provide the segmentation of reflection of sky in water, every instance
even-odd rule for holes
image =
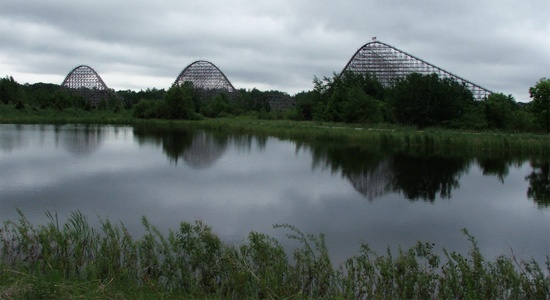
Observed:
[[[168,159],[162,142],[152,142],[144,138],[137,144],[134,129],[126,127],[97,127],[88,138],[71,138],[81,127],[28,126],[0,125],[0,216],[3,220],[16,218],[15,207],[19,207],[34,223],[46,221],[45,211],[57,211],[61,219],[68,217],[71,211],[80,210],[94,223],[98,216],[124,222],[132,232],[142,233],[140,217],[145,215],[162,230],[176,229],[180,221],[203,220],[228,243],[239,243],[253,230],[269,234],[286,243],[284,230],[271,228],[275,223],[289,223],[308,233],[325,233],[330,252],[336,260],[358,253],[360,241],[383,253],[387,245],[409,247],[418,240],[434,242],[439,247],[466,252],[470,246],[460,229],[466,227],[478,239],[479,245],[486,255],[509,254],[509,246],[517,253],[542,261],[550,252],[550,208],[539,207],[525,195],[529,185],[525,178],[532,170],[528,162],[509,167],[508,174],[501,179],[497,175],[484,176],[481,168],[473,162],[457,176],[460,186],[452,190],[451,197],[442,199],[438,193],[434,201],[409,201],[396,189],[369,190],[369,185],[379,187],[387,184],[391,164],[388,160],[364,174],[350,174],[314,166],[311,149],[304,147],[297,151],[293,143],[270,138],[262,141],[252,138],[210,138],[206,135],[196,135],[189,139],[174,156],[184,158],[176,165]],[[82,150],[77,155],[66,146],[67,140],[79,142],[77,149],[90,145],[94,151]],[[374,178],[377,173],[386,178],[379,182]],[[202,157],[191,157],[195,152]]]

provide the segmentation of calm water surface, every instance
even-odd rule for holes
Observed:
[[[366,243],[382,254],[387,246],[408,248],[418,241],[433,242],[438,249],[445,248],[466,253],[470,246],[460,229],[466,228],[476,237],[483,254],[489,258],[512,253],[527,259],[532,257],[542,263],[550,252],[550,180],[548,158],[481,154],[477,157],[459,154],[417,153],[304,143],[248,136],[230,136],[188,131],[159,131],[142,128],[103,126],[0,125],[0,219],[17,219],[17,207],[35,224],[46,223],[45,211],[57,212],[62,221],[78,209],[88,216],[91,223],[96,224],[99,217],[122,222],[136,235],[143,234],[140,218],[144,215],[161,230],[177,229],[181,221],[203,220],[228,244],[241,244],[251,230],[266,233],[278,239],[290,248],[295,244],[285,238],[285,230],[271,228],[274,223],[290,223],[306,233],[325,233],[331,257],[338,263],[358,252],[361,243]]]

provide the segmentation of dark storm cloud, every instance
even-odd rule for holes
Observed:
[[[215,0],[195,2],[155,1],[24,1],[0,0],[0,75],[14,75],[19,82],[36,82],[58,77],[59,82],[76,65],[87,64],[96,69],[110,86],[116,89],[144,89],[150,87],[167,88],[185,66],[198,59],[206,59],[217,65],[238,88],[278,89],[292,93],[312,88],[312,76],[331,76],[333,72],[340,72],[355,51],[374,36],[396,47],[494,91],[512,94],[520,101],[529,101],[528,90],[540,77],[549,76],[550,62],[550,4],[544,0],[526,2],[512,1],[471,1],[447,2],[430,0],[418,1],[234,1],[228,2]]]

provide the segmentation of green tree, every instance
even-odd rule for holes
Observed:
[[[378,123],[382,121],[382,115],[380,111],[379,104],[380,102],[375,99],[371,96],[366,94],[358,85],[349,89],[347,92],[343,110],[343,118],[345,122],[352,123]]]
[[[487,129],[489,125],[486,118],[485,105],[484,101],[474,101],[474,102],[466,106],[464,112],[461,117],[459,126],[455,126],[458,128],[464,128],[480,130]]]
[[[313,107],[314,103],[318,102],[320,95],[318,92],[313,90],[313,91],[302,92],[295,95],[296,105],[296,111],[298,120],[313,120]]]
[[[382,121],[382,114],[380,110],[381,101],[384,97],[385,90],[377,78],[369,73],[362,74],[358,74],[351,72],[345,72],[340,75],[334,74],[333,78],[324,77],[322,80],[314,76],[314,97],[311,97],[312,103],[310,104],[313,120],[336,122],[342,121],[347,122],[372,123]]]
[[[210,100],[205,103],[201,108],[201,112],[204,116],[214,118],[219,117],[222,113],[228,114],[230,111],[230,107],[229,102],[225,94],[222,93],[215,96]]]
[[[145,99],[141,99],[139,102],[134,105],[134,107],[133,116],[137,118],[150,118],[154,117],[150,115],[153,113],[155,111],[150,108],[154,106],[148,103],[149,101]]]
[[[106,110],[107,108],[107,100],[105,98],[101,98],[97,104],[97,109],[100,110]]]
[[[160,100],[164,99],[166,92],[164,89],[159,89],[161,90],[155,88],[151,89],[147,88],[145,91],[141,90],[139,92],[131,91],[132,90],[117,91],[117,95],[121,97],[121,101],[126,109],[128,109],[139,102],[142,99],[151,99]]]
[[[546,133],[550,133],[550,78],[541,78],[537,83],[537,84],[529,89],[530,96],[532,100],[529,104],[529,109],[533,114],[536,121]]]
[[[166,117],[170,119],[187,119],[191,120],[198,119],[198,116],[195,111],[195,105],[193,101],[193,97],[194,89],[192,83],[186,81],[184,84],[171,87],[167,92],[165,98],[168,114]]]
[[[511,95],[507,96],[503,94],[499,93],[500,94],[491,94],[485,102],[485,117],[487,121],[490,128],[501,129],[508,129],[512,127],[514,122],[513,118],[515,113],[514,110],[517,110],[516,103]]]
[[[381,100],[384,98],[385,90],[379,80],[372,74],[368,72],[362,74],[349,71],[346,71],[340,75],[335,77],[328,89],[336,90],[342,88],[348,90],[355,87],[359,87],[365,95],[368,95],[375,99]]]
[[[20,85],[16,82],[12,76],[8,77],[7,77],[0,79],[0,101],[4,103],[4,104],[8,104],[10,103],[14,104],[17,102],[18,98],[18,92],[20,88]]]
[[[398,81],[388,94],[388,102],[398,123],[409,125],[415,125],[420,127],[437,126],[458,127],[464,114],[469,106],[473,104],[474,100],[472,93],[462,84],[451,78],[440,79],[435,73],[430,75],[424,75],[417,73],[408,74],[404,79]]]

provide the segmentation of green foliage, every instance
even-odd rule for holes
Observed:
[[[123,109],[123,100],[117,96],[111,94],[106,98],[101,99],[96,105],[84,99],[82,95],[76,92],[61,89],[59,85],[52,84],[38,83],[31,85],[21,85],[15,81],[12,77],[0,79],[0,103],[8,104],[13,104],[18,110],[25,111],[27,107],[35,111],[53,109],[61,112],[70,109],[82,109],[88,111],[98,110],[111,111],[117,113]]]
[[[359,255],[350,257],[335,270],[322,235],[305,234],[293,226],[286,224],[273,226],[289,230],[288,237],[297,241],[299,245],[294,251],[294,262],[290,263],[285,251],[278,241],[264,234],[251,232],[242,246],[230,246],[223,244],[207,225],[199,221],[192,223],[182,222],[178,230],[164,235],[143,216],[142,221],[145,232],[140,238],[134,239],[123,225],[100,219],[99,229],[93,228],[79,211],[73,213],[64,224],[60,224],[57,214],[47,213],[49,223],[34,227],[19,210],[19,221],[6,220],[0,230],[0,296],[11,299],[30,298],[212,298],[294,298],[301,299],[324,298],[387,299],[547,299],[550,295],[550,257],[544,270],[534,260],[520,261],[515,257],[500,256],[494,261],[487,261],[481,254],[476,241],[465,229],[464,232],[472,246],[468,255],[445,251],[445,261],[434,253],[435,244],[419,242],[408,250],[399,249],[396,256],[389,248],[384,255],[378,255],[365,244],[361,245]]]
[[[165,102],[161,100],[145,99],[141,99],[134,107],[134,114],[133,112],[134,117],[143,119],[158,118],[165,115],[166,106]]]
[[[139,118],[148,119],[152,118],[175,119],[197,120],[201,118],[195,111],[195,105],[193,99],[195,91],[191,83],[187,82],[180,86],[172,86],[166,93],[165,98],[160,100],[154,99],[141,99],[134,107],[134,117]]]
[[[364,243],[361,247],[360,255],[348,259],[341,269],[343,290],[347,298],[388,299],[429,299],[437,295],[438,283],[439,278],[438,274],[440,258],[433,253],[434,244],[418,242],[417,245],[405,251],[400,248],[398,250],[398,256],[394,258],[390,249],[388,249],[385,256],[379,256]]]
[[[384,99],[385,89],[375,76],[370,73],[360,74],[355,73],[347,71],[337,77],[336,75],[328,89],[335,91],[341,89],[348,90],[352,88],[360,88],[366,96],[368,95],[375,99],[380,100]]]
[[[25,106],[23,102],[19,99],[18,101],[17,99],[17,102],[15,106],[16,109],[20,110],[25,108]]]
[[[199,119],[195,111],[195,105],[193,101],[193,96],[194,90],[193,86],[190,82],[186,82],[180,86],[174,86],[168,90],[165,96],[165,100],[167,108],[167,114],[165,117],[169,119],[186,119],[190,120]]]
[[[515,256],[511,258],[503,256],[498,257],[495,262],[489,262],[484,259],[477,245],[477,241],[464,229],[464,233],[468,238],[472,245],[469,256],[464,256],[455,252],[450,253],[444,249],[447,261],[442,268],[442,274],[439,285],[439,299],[544,299],[550,296],[550,276],[547,272],[546,276],[534,260],[518,262]],[[550,258],[547,257],[547,267],[550,272]]]
[[[511,95],[507,96],[500,94],[491,94],[485,102],[485,111],[486,119],[488,123],[491,128],[504,129],[510,127],[512,122],[511,118],[513,117],[512,112],[514,108],[515,102]]]
[[[474,101],[473,95],[465,86],[452,79],[447,78],[441,79],[435,74],[427,75],[423,75],[418,73],[408,74],[405,79],[399,80],[388,93],[388,102],[391,106],[397,120],[400,124],[409,125],[413,125],[421,127],[439,126],[443,126],[460,120],[466,110]]]
[[[507,130],[526,131],[530,129],[530,121],[526,111],[517,104],[511,95],[506,96],[502,94],[492,94],[484,101],[485,113],[485,120],[487,121],[488,127],[492,129]]]
[[[324,77],[323,81],[315,77],[314,80],[315,85],[314,92],[309,97],[301,96],[303,103],[297,102],[297,106],[301,108],[307,107],[312,110],[311,115],[314,120],[333,122],[360,123],[367,123],[371,124],[381,122],[383,118],[381,111],[382,103],[380,100],[384,98],[384,89],[378,80],[368,73],[361,75],[350,72],[346,72],[341,75],[334,75],[333,79]]]
[[[142,99],[150,99],[159,100],[164,99],[166,92],[164,89],[158,89],[154,88],[150,89],[149,88],[145,90],[141,90],[138,92],[130,90],[126,90],[118,91],[117,94],[119,96],[123,99],[124,106],[125,109],[129,109],[139,102]]]
[[[345,72],[332,78],[314,78],[314,89],[294,96],[296,103],[295,108],[283,111],[272,110],[269,104],[269,98],[275,95],[291,97],[279,91],[239,90],[234,94],[220,93],[212,95],[196,89],[188,82],[168,90],[149,89],[137,92],[128,90],[109,95],[95,104],[85,100],[80,94],[61,90],[58,85],[41,83],[20,85],[12,77],[0,78],[0,105],[17,108],[21,115],[28,115],[13,121],[20,122],[25,119],[35,122],[32,115],[53,114],[53,109],[60,114],[47,119],[67,120],[66,113],[71,114],[70,120],[82,114],[73,112],[83,110],[89,112],[98,110],[108,112],[127,114],[127,108],[137,119],[166,119],[199,120],[205,116],[209,118],[240,117],[267,120],[300,120],[337,123],[378,125],[384,122],[386,127],[390,124],[420,127],[432,127],[461,129],[536,132],[550,130],[549,79],[543,78],[530,90],[533,101],[526,106],[516,102],[511,95],[493,94],[484,101],[474,101],[471,92],[463,85],[451,79],[441,79],[434,74],[430,75],[412,74],[385,89],[371,73],[359,74]]]
[[[214,98],[203,105],[200,110],[204,116],[214,118],[219,117],[223,115],[227,115],[231,114],[232,110],[229,101],[228,97],[224,94],[217,94]]]
[[[486,119],[485,106],[484,102],[477,101],[465,107],[464,112],[459,120],[456,120],[451,128],[460,129],[486,130],[490,128]]]
[[[19,97],[18,98],[19,85],[14,79],[11,75],[10,77],[7,77],[0,79],[0,101],[5,104],[10,104],[8,103],[14,104],[18,101]]]
[[[335,284],[336,278],[336,274],[333,268],[328,252],[323,233],[316,236],[311,234],[305,235],[300,230],[293,226],[288,224],[278,224],[273,227],[288,229],[292,232],[286,235],[291,239],[297,240],[302,247],[294,249],[294,256],[295,264],[292,269],[292,275],[293,283],[302,296],[309,298],[329,298],[337,294],[338,290]]]
[[[535,85],[529,89],[530,96],[533,100],[529,104],[529,109],[534,116],[537,123],[546,133],[550,133],[550,78],[541,78]]]
[[[353,87],[345,94],[346,98],[343,107],[343,120],[347,123],[357,123],[370,124],[382,122],[381,106],[381,102],[375,99],[371,96],[367,94],[359,87]]]
[[[289,109],[282,111],[282,119],[297,121],[302,119],[302,117],[298,110],[295,108],[293,109]]]
[[[0,107],[0,123],[19,124],[65,124],[69,123],[88,124],[132,124],[138,120],[132,117],[132,112],[127,110],[121,110],[117,112],[109,110],[102,111],[98,110],[86,110],[82,108],[71,106],[63,109],[51,108],[38,109],[30,104],[24,104],[24,107],[16,110],[15,105],[2,105]]]
[[[306,120],[310,121],[313,119],[314,105],[320,101],[321,94],[318,91],[315,90],[311,91],[298,93],[295,97],[296,105],[296,109],[298,120]]]

